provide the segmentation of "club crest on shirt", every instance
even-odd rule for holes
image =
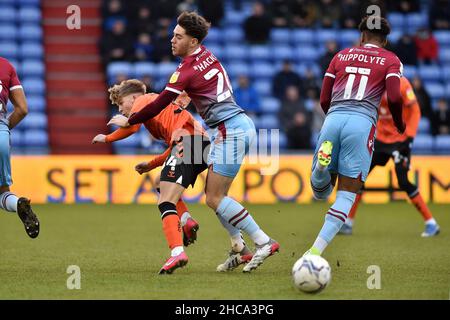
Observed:
[[[169,83],[172,84],[177,82],[178,78],[180,73],[177,71],[173,73],[170,78]]]

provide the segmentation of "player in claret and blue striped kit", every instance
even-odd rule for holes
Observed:
[[[331,193],[337,181],[336,200],[327,212],[324,225],[313,245],[305,254],[313,254],[320,255],[335,236],[345,221],[355,200],[357,193],[361,188],[368,174],[373,153],[379,105],[384,92],[386,91],[388,103],[397,130],[402,133],[406,130],[402,117],[402,100],[400,92],[401,62],[395,54],[383,48],[387,42],[387,36],[390,32],[390,27],[386,19],[376,16],[368,16],[363,19],[359,26],[361,34],[360,46],[345,49],[337,53],[332,60],[325,74],[320,99],[321,107],[326,114],[326,118],[320,133],[312,167],[311,184],[315,199],[326,199]]]

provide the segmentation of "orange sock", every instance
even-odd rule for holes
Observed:
[[[356,196],[355,201],[352,207],[348,216],[348,218],[353,219],[355,219],[354,218],[356,214],[357,209],[361,199],[362,194],[361,193],[357,193]]]
[[[183,214],[183,213],[188,212],[188,209],[186,205],[181,198],[180,198],[176,205],[177,214],[180,220]]]
[[[410,199],[417,209],[421,214],[424,220],[426,221],[433,218],[432,214],[428,207],[421,196],[419,192],[418,194],[411,198]]]
[[[181,227],[181,225],[180,220],[178,216],[173,214],[172,214],[165,216],[162,221],[163,225],[163,230],[170,249],[172,249],[178,246],[183,246]]]

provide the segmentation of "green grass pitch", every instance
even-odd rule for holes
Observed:
[[[200,224],[198,241],[187,249],[190,264],[171,275],[159,276],[157,272],[169,254],[163,234],[158,211],[156,205],[34,205],[41,222],[41,234],[35,241],[27,237],[19,220],[14,214],[0,214],[0,299],[298,299],[450,299],[450,205],[431,205],[430,207],[441,227],[441,234],[434,238],[424,239],[420,237],[423,227],[422,219],[413,206],[406,203],[397,203],[385,205],[361,204],[353,236],[338,236],[323,254],[332,267],[332,280],[330,286],[316,296],[300,293],[293,288],[290,274],[292,265],[312,243],[320,229],[328,206],[325,202],[308,205],[287,204],[246,206],[267,233],[280,242],[280,252],[267,260],[261,267],[250,274],[242,274],[242,267],[228,273],[216,273],[216,266],[224,260],[230,245],[227,235],[212,211],[204,205],[190,205],[191,212]],[[68,265],[78,265],[81,270],[81,290],[69,290],[66,285]],[[367,289],[367,280],[371,275],[366,270],[371,264],[381,267],[381,289]]]

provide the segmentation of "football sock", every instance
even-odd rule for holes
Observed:
[[[311,174],[311,185],[315,199],[319,200],[323,200],[327,198],[331,193],[333,189],[331,182],[331,176],[327,168],[322,167],[321,165],[317,163]]]
[[[428,207],[421,196],[420,193],[417,193],[416,195],[410,198],[411,202],[414,204],[417,209],[421,214],[424,220],[428,222],[429,220],[433,218],[432,214]]]
[[[240,232],[239,233],[233,236],[231,236],[231,240],[232,250],[235,252],[240,252],[244,249],[245,245],[245,243],[242,236]]]
[[[172,258],[174,256],[176,256],[182,253],[184,250],[182,246],[178,246],[174,248],[171,250],[171,254]]]
[[[176,205],[177,215],[179,216],[181,223],[181,224],[183,227],[186,223],[187,219],[191,217],[191,215],[190,215],[187,207],[183,200],[180,198]]]
[[[346,222],[349,225],[353,225],[353,221],[357,211],[360,201],[361,201],[362,193],[357,193],[356,196],[354,203],[351,209],[347,219]]]
[[[321,255],[327,246],[328,244],[328,242],[323,239],[319,236],[315,241],[311,249],[310,250],[310,254],[317,255]]]
[[[323,239],[328,245],[336,235],[341,228],[344,223],[351,208],[356,198],[356,194],[351,192],[343,191],[339,190],[341,191],[337,191],[336,200],[330,208],[327,213],[325,218],[325,222],[319,234],[319,238]]]
[[[176,207],[173,203],[167,202],[163,202],[158,206],[160,211],[163,225],[163,231],[165,235],[169,248],[173,249],[177,247],[183,246],[181,225],[180,220],[177,214]]]
[[[270,239],[260,228],[246,209],[240,204],[236,201],[231,198],[226,196],[222,200],[219,205],[217,209],[217,215],[221,217],[222,224],[227,223],[236,228],[243,231],[253,239],[257,245],[267,243]],[[257,231],[261,230],[261,232]]]
[[[7,191],[1,194],[0,195],[0,208],[10,212],[17,212],[17,205],[18,197],[14,194],[11,192]]]

